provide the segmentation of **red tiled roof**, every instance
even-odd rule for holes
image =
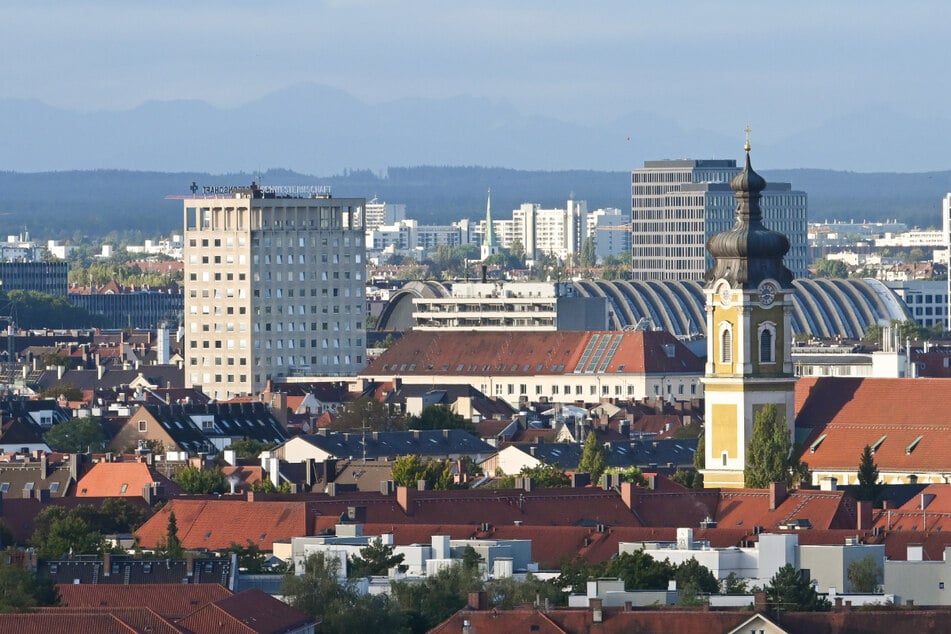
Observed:
[[[310,616],[257,589],[251,589],[203,606],[177,622],[181,626],[192,632],[213,632],[223,634],[282,634],[289,631],[293,631],[315,621]]]
[[[125,632],[132,634],[142,631],[134,628],[117,617],[110,614],[40,613],[23,613],[19,614],[0,614],[0,631],[21,634],[48,634],[52,632],[80,632],[84,634],[119,634]]]
[[[890,424],[916,422],[951,426],[951,381],[945,379],[804,377],[797,380],[795,394],[797,418],[796,426],[814,428],[830,423]]]
[[[875,461],[882,472],[951,471],[951,379],[902,379],[810,377],[798,380],[796,388],[797,427],[813,429],[805,444],[803,459],[812,469],[855,471],[863,448],[866,444],[875,448]]]
[[[39,613],[73,617],[82,616],[111,616],[117,619],[137,632],[147,632],[151,634],[181,634],[181,629],[176,626],[153,610],[147,607],[122,607],[96,606],[94,607],[42,607],[35,609]],[[50,630],[54,631],[73,631],[71,630]]]
[[[76,488],[76,496],[81,497],[141,497],[145,486],[154,483],[160,483],[164,486],[179,489],[170,480],[156,473],[152,472],[148,464],[141,462],[100,462],[93,466],[78,482]]]
[[[167,618],[179,618],[206,604],[223,599],[233,594],[221,584],[57,584],[57,588],[62,606],[73,608],[100,607],[148,607]]]
[[[484,375],[488,373],[504,376],[551,375],[597,372],[642,374],[647,373],[703,373],[702,361],[670,334],[663,331],[634,331],[612,332],[568,331],[531,332],[409,331],[362,372],[362,376],[375,376],[447,373],[454,375]],[[611,337],[612,344],[598,353],[598,342]],[[664,346],[673,346],[674,355],[668,356]]]
[[[180,540],[186,549],[196,549],[223,550],[233,543],[244,544],[250,540],[266,551],[271,551],[274,541],[312,534],[313,526],[309,521],[305,502],[213,500],[195,500],[180,498],[171,501],[135,532],[144,548],[155,548],[167,534],[169,514],[174,511]]]
[[[769,511],[770,495],[769,490],[725,489],[720,492],[716,513],[713,517],[718,523],[718,528],[745,528],[752,531],[753,526],[761,526],[768,530],[775,530],[781,524],[800,519],[808,519],[814,529],[854,528],[858,524],[854,501],[842,491],[799,490],[790,492],[785,500],[773,511]]]

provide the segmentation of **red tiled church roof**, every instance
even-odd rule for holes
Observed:
[[[662,331],[589,332],[577,331],[524,332],[410,331],[369,365],[361,374],[366,376],[447,374],[456,375],[484,375],[488,373],[504,376],[582,374],[596,371],[602,373],[703,373],[702,361],[669,333]],[[610,342],[604,347],[599,347],[606,339]]]

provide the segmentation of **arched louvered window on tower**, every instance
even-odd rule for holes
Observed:
[[[771,322],[764,322],[758,326],[759,360],[760,364],[771,364],[776,362],[776,353],[775,349],[776,339],[776,326]]]
[[[720,363],[725,364],[733,364],[733,338],[732,325],[726,322],[721,323],[720,336]]]

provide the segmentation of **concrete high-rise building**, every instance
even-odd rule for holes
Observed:
[[[595,210],[587,214],[587,237],[594,239],[595,256],[598,263],[609,257],[622,255],[631,253],[631,218],[629,214],[615,208]]]
[[[945,237],[945,245],[951,255],[951,193],[947,193],[942,202],[942,212],[943,230]],[[945,326],[945,330],[951,330],[951,274],[948,277],[948,292],[949,304],[946,312],[947,316],[947,322]]]
[[[185,269],[186,385],[200,385],[206,393],[218,399],[262,391],[269,379],[279,380],[294,376],[350,376],[363,368],[365,357],[365,256],[363,218],[365,199],[340,199],[325,195],[280,197],[253,187],[230,190],[219,197],[189,198],[184,201]],[[295,193],[306,188],[291,188]]]
[[[735,160],[661,160],[644,162],[644,167],[632,171],[632,262],[634,279],[651,280],[702,280],[704,272],[714,263],[704,247],[710,237],[733,226],[736,201],[728,182],[740,171]],[[807,238],[807,196],[805,192],[793,190],[789,183],[770,183],[762,194],[763,217],[770,227],[788,236],[791,246],[784,263],[798,277],[806,277],[809,262]]]
[[[394,225],[406,219],[406,205],[380,202],[375,198],[366,203],[363,218],[363,223],[365,230],[368,234],[382,226],[387,225]]]

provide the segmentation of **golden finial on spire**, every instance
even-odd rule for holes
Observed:
[[[744,149],[747,153],[751,151],[750,138],[751,127],[748,124],[744,130],[746,134]]]

